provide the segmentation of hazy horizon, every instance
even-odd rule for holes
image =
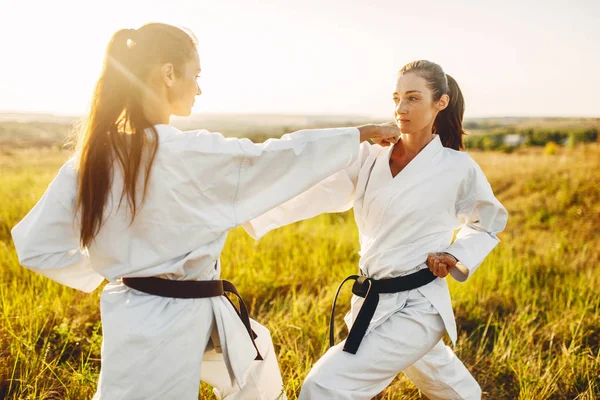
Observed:
[[[592,0],[551,0],[544,2],[510,0],[484,3],[473,0],[418,2],[398,2],[387,0],[358,0],[352,3],[330,0],[308,0],[292,4],[282,1],[254,4],[239,0],[224,0],[220,2],[174,0],[168,5],[158,1],[128,1],[106,0],[101,7],[90,9],[85,3],[72,0],[57,0],[53,2],[12,2],[0,18],[0,35],[5,38],[0,45],[5,61],[0,66],[0,111],[84,115],[101,67],[105,48],[112,34],[120,28],[137,28],[147,22],[158,21],[188,27],[198,36],[202,73],[200,84],[204,93],[196,102],[193,114],[355,115],[384,118],[392,115],[391,93],[396,70],[414,59],[428,59],[438,63],[458,81],[466,100],[466,118],[536,117],[560,117],[591,118],[600,116],[600,76],[597,72],[600,68],[600,2]]]
[[[384,120],[393,119],[389,116],[383,115],[349,114],[315,113],[271,112],[267,111],[261,112],[231,112],[226,111],[206,112],[199,111],[193,113],[189,116],[185,117],[172,116],[173,119],[184,120],[187,118],[194,119],[200,118],[204,116],[208,117],[219,116],[230,116],[234,115],[241,116],[256,116],[289,117],[325,118],[329,117],[334,118],[367,118]],[[496,115],[466,116],[464,120],[493,119],[584,119],[600,119],[600,113],[597,115],[584,116],[576,115]],[[0,116],[15,115],[40,116],[63,118],[80,118],[85,116],[85,113],[66,113],[46,111],[28,110],[0,110]]]

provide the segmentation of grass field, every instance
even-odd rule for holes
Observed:
[[[480,383],[487,399],[592,399],[600,397],[600,193],[600,144],[589,144],[547,155],[540,149],[519,150],[511,154],[493,153],[471,153],[485,171],[497,195],[510,212],[509,224],[501,237],[502,242],[467,283],[450,282],[459,331],[456,351]],[[93,394],[99,369],[101,334],[98,305],[100,290],[90,295],[63,287],[19,267],[9,231],[35,203],[68,154],[55,150],[13,150],[0,153],[0,362],[0,399],[87,399]],[[328,314],[336,285],[344,276],[355,272],[358,259],[357,233],[351,213],[326,215],[275,231],[256,243],[239,228],[231,232],[223,254],[224,278],[233,280],[251,307],[251,315],[271,329],[289,396],[294,400],[311,365],[325,352]],[[379,399],[420,399],[420,393],[401,374]],[[339,304],[340,311],[349,305],[348,293]],[[212,398],[208,387],[202,386],[202,398]],[[338,316],[339,338],[343,337],[341,311]]]

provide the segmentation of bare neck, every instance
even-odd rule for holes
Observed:
[[[420,132],[410,133],[408,134],[402,133],[398,142],[394,147],[392,151],[391,158],[397,161],[410,161],[430,142],[436,137],[432,132],[431,128],[429,127]]]

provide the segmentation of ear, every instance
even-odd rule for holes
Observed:
[[[161,68],[160,72],[161,78],[166,86],[170,88],[171,87],[172,87],[175,79],[174,66],[170,63],[165,63]]]
[[[438,109],[438,111],[441,111],[445,109],[449,104],[450,99],[448,95],[447,94],[443,94],[436,104],[436,106]]]

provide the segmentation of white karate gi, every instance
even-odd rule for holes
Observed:
[[[183,133],[167,125],[158,125],[159,147],[151,172],[146,199],[132,224],[127,207],[118,207],[123,182],[121,173],[114,173],[103,226],[86,253],[80,249],[79,225],[74,219],[77,181],[73,160],[64,165],[39,202],[11,232],[21,265],[68,286],[91,293],[106,278],[109,282],[101,295],[101,313],[103,328],[102,366],[95,399],[121,400],[147,399],[197,399],[201,379],[216,386],[214,391],[223,399],[276,399],[284,389],[269,333],[265,328],[252,322],[264,361],[255,361],[256,352],[246,329],[232,305],[223,297],[195,299],[174,299],[143,294],[122,284],[119,278],[153,276],[178,280],[214,280],[220,278],[221,268],[217,263],[229,230],[279,205],[354,162],[359,154],[359,131],[354,128],[311,130],[300,131],[262,144],[254,144],[246,139],[226,139],[221,135],[203,131]],[[204,354],[211,335],[221,345],[222,355],[212,350]]]
[[[353,207],[361,244],[359,267],[364,274],[375,279],[393,278],[427,268],[425,262],[429,253],[446,252],[454,255],[463,265],[450,271],[458,281],[467,280],[498,242],[496,235],[505,228],[507,212],[494,196],[491,188],[479,166],[465,153],[443,147],[437,135],[396,177],[392,177],[389,164],[392,148],[364,143],[358,159],[353,165],[323,181],[306,192],[244,225],[245,229],[257,239],[272,229],[326,212],[341,212]],[[342,344],[334,347],[317,363],[307,378],[300,397],[306,399],[369,399],[384,389],[399,372],[403,371],[431,399],[480,398],[480,387],[461,362],[441,340],[445,330],[454,343],[458,335],[446,279],[437,279],[429,284],[411,291],[392,294],[382,294],[374,316],[356,355],[341,352]],[[364,299],[353,295],[351,311],[346,315],[345,321],[350,329]],[[453,232],[461,228],[453,244]]]

